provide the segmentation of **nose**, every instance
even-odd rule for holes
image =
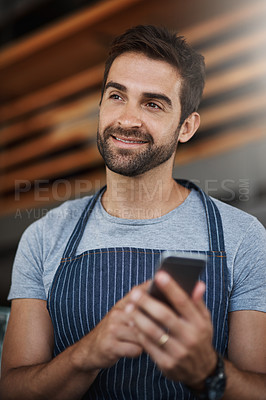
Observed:
[[[140,128],[142,125],[142,121],[140,115],[140,111],[138,111],[137,107],[132,105],[128,104],[124,105],[121,111],[117,121],[120,126],[126,128]]]

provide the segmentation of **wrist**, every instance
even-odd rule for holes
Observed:
[[[216,354],[217,359],[215,367],[211,373],[202,381],[198,384],[191,387],[192,390],[197,397],[201,400],[220,400],[223,396],[225,391],[226,383],[226,379],[224,363],[223,358],[218,354]]]
[[[210,359],[208,362],[208,366],[202,371],[202,375],[201,376],[198,380],[194,382],[189,384],[189,386],[193,391],[198,392],[203,391],[205,388],[205,383],[206,379],[210,376],[212,376],[216,369],[218,360],[218,354],[214,351],[213,351]]]
[[[99,371],[99,369],[93,362],[92,352],[90,351],[90,347],[89,343],[84,343],[84,341],[85,337],[79,341],[69,348],[70,352],[69,356],[71,365],[72,365],[73,370],[77,372],[78,373],[94,373],[97,375]]]

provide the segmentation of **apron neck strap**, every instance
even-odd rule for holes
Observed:
[[[207,222],[208,231],[209,239],[209,245],[210,251],[225,251],[223,228],[221,216],[219,211],[216,205],[212,199],[200,188],[195,184],[193,182],[182,179],[177,179],[176,182],[185,187],[189,189],[195,189],[201,196],[202,201],[205,209]]]
[[[62,258],[66,258],[74,256],[86,226],[86,224],[91,213],[98,199],[106,189],[106,186],[105,186],[99,190],[89,201],[81,215],[69,239],[63,254]]]

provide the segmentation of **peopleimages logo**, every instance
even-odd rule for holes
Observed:
[[[103,181],[99,180],[92,181],[83,179],[83,180],[78,179],[70,182],[66,178],[53,181],[45,180],[36,180],[32,182],[28,180],[15,180],[15,200],[20,201],[24,194],[33,191],[33,199],[37,202],[55,201],[60,202],[76,198],[96,192],[103,186]],[[117,201],[123,201],[125,193],[130,194],[130,201],[147,201],[151,202],[154,200],[168,201],[171,193],[165,193],[163,189],[164,183],[161,179],[154,182],[146,183],[135,181],[134,179],[129,182],[126,178],[121,177],[121,179],[112,184],[108,187],[110,197],[114,196]],[[219,199],[224,202],[241,201],[247,202],[250,198],[250,179],[246,178],[242,178],[237,180],[231,179],[224,179],[220,181],[216,179],[193,180],[194,183],[199,186],[208,194]],[[173,186],[174,191],[179,189]]]
[[[242,201],[247,201],[249,200],[250,188],[250,184],[249,179],[240,179],[239,184],[239,200]]]
[[[201,186],[198,180],[198,186],[199,184],[208,195],[218,198],[222,201],[227,202],[239,201],[243,202],[247,202],[250,198],[250,179],[246,178],[242,178],[238,180],[228,179],[224,179],[220,181],[216,180],[204,180],[204,187]],[[194,182],[197,184],[197,182],[195,181]]]
[[[70,182],[66,179],[59,179],[54,181],[46,180],[35,180],[32,182],[28,180],[15,180],[15,200],[20,201],[23,195],[28,192],[33,191],[34,195],[33,197],[34,201],[38,201],[42,202],[49,201],[63,201],[84,195],[89,194],[98,190],[102,187],[103,184],[101,180],[96,180],[92,181],[83,179],[83,180],[78,179]]]

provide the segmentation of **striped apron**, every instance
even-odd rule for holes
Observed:
[[[152,278],[159,260],[164,250],[123,247],[107,248],[92,250],[76,255],[76,251],[84,231],[88,219],[97,200],[105,188],[103,188],[95,196],[90,199],[79,220],[66,246],[59,266],[56,272],[48,295],[47,306],[53,323],[55,344],[54,351],[55,356],[90,332],[102,319],[115,303],[130,291],[132,287]],[[83,399],[151,400],[164,399],[195,399],[186,386],[178,382],[171,381],[165,378],[147,354],[144,353],[136,359],[122,358],[115,365],[108,369],[102,369]],[[191,182],[179,180],[182,185],[199,191],[205,209],[209,240],[209,251],[189,251],[190,254],[196,253],[208,254],[208,260],[207,267],[200,277],[206,284],[205,303],[211,314],[214,329],[213,346],[222,355],[226,355],[228,335],[228,284],[227,270],[222,223],[220,214],[214,202],[199,188]],[[172,249],[180,251],[183,249]]]

